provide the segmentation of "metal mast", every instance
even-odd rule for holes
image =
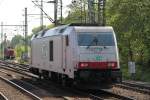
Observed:
[[[6,47],[7,49],[7,38],[6,33],[4,33],[4,37],[3,50],[4,50],[3,53],[3,55]]]
[[[106,21],[105,16],[105,10],[106,0],[98,0],[98,22],[101,26],[105,26]]]
[[[3,51],[4,53],[3,48],[3,43],[2,45],[3,41],[3,22],[1,22],[1,57],[4,58],[3,55]]]
[[[88,11],[89,19],[89,23],[95,23],[95,19],[94,6],[94,1],[96,0],[88,0]]]
[[[43,0],[41,0],[41,15],[40,19],[41,19],[40,23],[41,27],[41,30],[43,30]]]
[[[62,4],[62,0],[60,0],[61,10],[61,24],[62,22],[62,6],[63,8]]]
[[[81,6],[80,11],[80,15],[81,13],[80,19],[81,21],[80,22],[82,23],[82,18],[83,20],[82,15],[83,17],[82,7],[83,9],[82,5],[83,1],[81,0],[80,1]]]
[[[27,8],[25,8],[25,52],[28,56],[28,39],[27,38],[28,30],[27,17]]]
[[[62,22],[62,6],[63,8],[62,4],[62,0],[58,0],[57,4],[57,8],[58,12],[57,10],[57,16],[60,21],[60,22],[57,23],[61,24]]]
[[[58,25],[57,14],[57,12],[58,0],[55,0],[54,7],[54,19],[55,25]]]
[[[83,2],[85,3],[83,4],[84,10],[84,23],[86,23],[86,16],[87,18],[86,13],[86,4],[85,0]]]

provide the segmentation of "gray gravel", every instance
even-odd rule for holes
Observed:
[[[113,92],[120,95],[120,94],[126,96],[133,98],[136,100],[150,100],[150,95],[141,93],[134,91],[121,88],[117,87],[113,87],[112,90]]]
[[[31,99],[25,99],[21,98],[24,96],[20,95],[23,93],[20,94],[18,93],[19,91],[16,93],[12,91],[10,91],[11,89],[8,88],[11,88],[12,87],[7,85],[9,84],[2,82],[4,81],[0,80],[0,92],[3,91],[2,93],[6,95],[7,97],[8,95],[8,99],[11,100],[33,100]],[[30,90],[32,90],[32,93],[36,94],[36,95],[41,97],[42,99],[43,100],[65,100],[63,98],[59,97],[53,97],[51,94],[44,90],[33,86],[32,87],[31,85]],[[10,80],[14,80],[13,81],[17,79],[19,80],[22,78],[19,76],[25,76],[14,72],[3,69],[4,72],[5,71],[11,75],[12,76],[9,76],[1,72],[0,71],[0,75]],[[3,84],[5,84],[8,86],[3,86]],[[18,97],[20,98],[17,97],[16,99],[16,95],[20,96]],[[1,68],[0,66],[0,70],[2,70]],[[9,90],[8,92],[7,90],[8,90]]]

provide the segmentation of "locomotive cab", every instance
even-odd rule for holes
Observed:
[[[119,63],[118,51],[117,46],[116,37],[112,27],[88,27],[90,28],[85,27],[79,28],[81,27],[77,28],[76,29],[77,33],[78,55],[78,67],[76,72],[76,76],[80,81],[85,81],[86,84],[87,83],[98,83],[115,82],[121,82],[121,73]]]

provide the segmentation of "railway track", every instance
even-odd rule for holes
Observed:
[[[150,90],[148,88],[147,90],[145,86],[145,89],[138,87],[140,86],[135,85],[131,86],[130,84],[118,84],[114,86],[117,87],[122,88],[130,90],[141,93],[150,95]]]
[[[75,93],[69,93],[63,90],[63,91],[57,87],[54,87],[54,84],[45,84],[44,86],[45,81],[43,81],[38,79],[36,79],[40,81],[34,81],[31,79],[28,80],[30,81],[26,81],[26,78],[23,79],[23,81],[18,80],[14,80],[17,78],[17,76],[15,76],[20,74],[18,74],[14,75],[13,73],[9,72],[6,71],[8,70],[2,71],[0,69],[0,72],[6,74],[8,76],[15,78],[15,79],[13,79],[13,83],[14,81],[15,83],[20,85],[24,87],[27,87],[29,89],[33,88],[31,89],[38,92],[41,90],[38,90],[35,88],[32,87],[37,87],[45,90],[49,92],[50,93],[52,93],[52,95],[49,95],[49,97],[45,95],[45,94],[41,94],[44,95],[46,96],[44,97],[52,98],[50,99],[46,99],[49,100],[56,100],[54,99],[59,100],[69,100],[74,99],[76,100],[76,98],[86,98],[84,97],[80,97],[76,95],[73,94]],[[29,86],[23,86],[27,84]],[[48,86],[51,85],[51,87]],[[45,93],[44,91],[43,93]]]
[[[140,83],[142,82],[138,83],[140,82],[130,81],[123,81],[122,84],[132,87],[138,88],[139,89],[146,90],[150,92],[150,84],[148,83]]]
[[[8,62],[9,61],[4,61],[0,60],[1,66],[6,66],[10,68],[14,69],[18,71],[24,71],[29,72],[29,65],[20,64],[16,63]]]
[[[90,93],[89,92],[87,93],[83,91],[84,92],[80,92],[82,91],[74,93],[73,92],[74,90],[69,91],[73,93],[73,94],[82,94],[82,96],[78,95],[69,95],[69,96],[65,94],[58,97],[65,98],[63,99],[68,100],[75,99],[73,100],[79,99],[83,99],[83,98],[85,99],[86,97],[86,100],[89,99],[96,100],[94,99],[98,100],[111,99],[123,100],[121,99],[126,100],[131,100],[136,99],[139,97],[134,97],[134,94],[130,95],[127,95],[122,92],[119,92],[115,90],[117,89],[114,89],[110,90],[103,90],[97,91],[95,94],[94,92]],[[136,84],[135,86],[132,82],[132,85],[128,85],[131,83],[126,84],[124,81],[123,83],[119,85],[120,84],[115,85],[115,88],[121,89],[121,91],[127,90],[131,91],[129,93],[133,91],[138,93],[145,94],[145,93],[149,95],[148,93],[150,92],[144,92],[145,89],[150,89],[142,85],[140,86]],[[49,87],[50,84],[43,80],[38,80],[38,77],[34,77],[37,78],[38,81],[32,82],[32,80],[30,80],[30,82],[28,83],[30,83],[37,86],[38,87],[43,89],[47,91],[48,91],[53,87]],[[14,69],[16,72],[16,73],[18,72],[23,73],[21,72],[25,73],[24,72],[26,73],[26,71],[22,70],[15,70],[16,69],[19,67],[14,67],[13,71]],[[3,65],[3,66],[7,65],[7,67],[12,66],[16,66],[14,65],[13,64],[13,63],[6,64],[4,63],[2,61]],[[143,99],[145,100],[149,100],[149,97],[145,98],[147,99]],[[57,86],[56,87],[60,88],[62,87]],[[63,89],[61,90],[66,90],[68,91],[67,89]],[[53,90],[55,91],[56,88]],[[140,99],[138,100],[141,100],[141,96]],[[54,86],[53,83],[52,86]],[[42,84],[44,83],[45,85]],[[21,66],[20,64],[19,66]],[[42,82],[39,82],[40,81]]]
[[[125,96],[128,97],[133,98],[135,100],[150,100],[150,92],[146,90],[141,89],[137,87],[132,87],[128,85],[122,84],[117,84],[113,86],[112,90],[115,94],[119,94],[120,96],[120,94]]]
[[[18,76],[11,73],[10,72],[8,73],[4,71],[2,71],[1,75],[3,72],[3,76],[7,77],[11,80],[13,80],[11,81],[18,85],[35,94],[36,95],[38,95],[41,99],[42,100],[67,100],[64,96],[54,95],[52,91],[52,94],[51,91],[47,91],[42,88],[38,87],[36,87],[38,86],[30,83],[32,82],[24,81],[28,78],[24,78],[21,80],[18,79]],[[33,80],[31,79],[27,79],[31,81]],[[56,90],[55,88],[54,91]],[[18,99],[17,100],[21,100],[19,99]],[[15,100],[17,99],[13,99]]]
[[[8,99],[4,94],[0,92],[0,100],[8,100]]]
[[[16,66],[23,69],[27,69],[28,70],[29,69],[29,65],[27,64],[16,63],[14,62],[4,61],[4,63],[12,65],[13,63],[13,66]]]
[[[40,78],[38,76],[31,73],[27,70],[22,70],[22,68],[16,67],[12,67],[15,66],[14,63],[10,63],[10,61],[8,65],[7,62],[1,61],[0,59],[0,68],[7,70],[12,71],[16,73],[18,73],[22,75],[34,78]],[[20,64],[20,66],[21,66],[21,65]]]
[[[22,87],[11,81],[7,79],[2,76],[0,76],[1,83],[7,85],[5,86],[3,87],[0,88],[2,88],[1,91],[2,92],[4,92],[3,95],[4,93],[9,94],[8,91],[12,92],[11,93],[11,95],[7,95],[8,97],[6,98],[12,99],[13,98],[18,100],[20,99],[18,99],[21,94],[21,96],[22,100],[43,100],[34,94],[28,91]],[[4,87],[7,88],[5,87],[8,86],[9,86],[9,90],[4,89]]]
[[[92,98],[92,99],[96,100],[94,99],[99,100],[107,100],[105,99],[110,100],[134,100],[134,99],[129,97],[117,94],[115,94],[115,93],[110,91],[110,89],[100,89],[102,90],[94,91],[94,92],[90,94]]]

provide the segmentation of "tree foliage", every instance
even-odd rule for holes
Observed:
[[[23,45],[19,44],[17,45],[16,45],[15,49],[16,53],[16,57],[19,58],[20,58],[25,51],[25,49]]]
[[[107,19],[107,24],[113,26],[116,32],[120,51],[121,64],[127,64],[128,61],[135,61],[137,65],[137,66],[141,66],[142,70],[141,68],[142,73],[143,73],[145,68],[147,67],[148,69],[150,62],[150,43],[149,45],[150,39],[150,4],[149,0],[107,0],[107,13],[106,11]],[[141,74],[141,75],[145,75],[143,74]]]
[[[150,4],[149,0],[110,0],[108,1],[107,10],[107,19],[108,25],[110,25],[114,26],[115,29],[118,37],[119,45],[122,51],[121,50],[121,54],[125,54],[127,55],[123,57],[127,57],[129,56],[128,60],[136,60],[137,57],[142,57],[141,60],[145,57],[147,56],[148,58],[145,59],[149,60],[150,56],[149,57],[148,56],[149,55],[147,50],[149,49],[149,45],[148,43],[150,35],[150,29],[148,28],[150,24],[150,11],[147,9],[150,9]],[[124,53],[127,52],[129,53]],[[133,56],[135,57],[130,57]]]
[[[21,44],[19,45],[24,45],[24,37],[20,35],[16,35],[12,38],[11,43],[11,47],[15,48],[16,46],[17,45]]]
[[[36,27],[32,29],[32,34],[36,34],[42,30],[42,26],[38,26],[40,27]],[[47,27],[44,25],[43,28],[44,29]]]
[[[84,23],[88,22],[87,18],[88,20],[87,11],[87,0],[73,0],[71,4],[69,5],[68,6],[69,10],[70,8],[69,13],[67,17],[63,19],[63,23],[65,24],[76,23]]]

